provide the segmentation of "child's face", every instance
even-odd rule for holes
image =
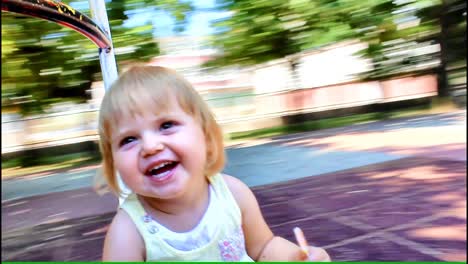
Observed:
[[[121,118],[113,132],[111,141],[115,167],[119,172],[124,182],[136,193],[143,196],[164,199],[176,198],[185,193],[192,186],[200,186],[195,184],[200,181],[204,181],[204,171],[206,160],[206,143],[204,134],[198,122],[179,107],[176,102],[167,112],[158,114],[149,113],[133,117],[129,116]]]

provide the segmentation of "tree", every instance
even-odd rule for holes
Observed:
[[[375,0],[371,1],[353,0],[323,0],[313,1],[309,0],[271,1],[219,0],[220,9],[231,12],[231,16],[213,24],[218,30],[211,40],[212,45],[222,51],[222,55],[208,64],[209,66],[240,65],[253,65],[338,41],[348,39],[359,39],[369,44],[367,48],[359,53],[373,61],[373,69],[361,76],[362,79],[382,79],[405,74],[418,74],[437,71],[443,79],[446,69],[445,64],[455,60],[466,69],[466,52],[464,48],[466,43],[466,3],[461,0],[400,0]],[[442,51],[427,49],[423,52],[414,52],[424,46],[429,47],[434,44],[441,44]],[[442,67],[436,66],[439,58],[442,62]],[[440,95],[446,95],[441,85]]]
[[[443,0],[435,5],[428,6],[419,10],[418,13],[423,19],[424,23],[430,23],[437,26],[438,30],[434,38],[441,45],[441,53],[440,55],[441,63],[438,69],[439,77],[439,94],[443,96],[453,95],[456,97],[460,95],[466,98],[466,1],[458,0]],[[461,100],[462,105],[466,104],[466,99]]]
[[[263,62],[348,39],[359,39],[364,42],[368,43],[368,48],[357,54],[371,59],[374,66],[372,70],[361,75],[361,79],[380,79],[415,71],[415,65],[434,59],[434,54],[415,55],[410,53],[419,43],[421,39],[435,34],[437,28],[432,24],[424,24],[402,28],[403,22],[418,19],[415,15],[415,10],[422,7],[434,5],[430,0],[419,1],[415,0],[375,0],[371,1],[351,0],[325,0],[313,1],[309,0],[267,1],[224,0],[220,2],[221,8],[232,12],[231,16],[214,24],[218,31],[212,39],[212,45],[222,50],[222,55],[207,66],[220,66],[234,64],[251,65]],[[294,63],[290,67],[294,70]]]
[[[440,1],[425,0],[411,1],[404,1],[405,8],[392,9],[396,14],[393,20],[396,27],[384,30],[380,30],[380,34],[370,34],[376,36],[370,39],[362,38],[370,43],[369,48],[363,52],[368,57],[372,58],[374,62],[374,69],[366,74],[365,79],[379,79],[406,74],[416,74],[435,73],[439,76],[438,95],[442,97],[450,95],[450,88],[449,79],[456,82],[462,80],[462,88],[466,88],[466,2],[459,0],[446,0]],[[420,49],[428,45],[439,46],[439,50],[429,50],[425,52],[411,52]]]
[[[47,21],[6,12],[2,12],[2,110],[9,108],[16,108],[24,115],[39,113],[43,112],[51,103],[64,100],[83,101],[89,97],[86,93],[92,82],[101,79],[98,54],[96,46],[83,36],[72,30]],[[177,29],[182,30],[185,25],[186,15],[192,8],[190,4],[173,0],[154,1],[150,0],[126,0],[106,2],[113,43],[116,53],[116,60],[119,65],[133,60],[146,61],[159,54],[159,49],[153,38],[153,30],[151,18],[137,26],[130,27],[125,25],[131,16],[150,11],[156,8],[167,10],[178,20]],[[86,2],[71,2],[69,5],[87,6]],[[80,8],[80,12],[89,14],[89,10]]]
[[[217,29],[217,33],[212,37],[211,45],[222,50],[223,55],[208,64],[218,66],[235,64],[242,65],[253,65],[299,52],[303,50],[322,45],[341,39],[352,36],[352,32],[346,23],[343,23],[340,11],[343,4],[340,0],[321,0],[317,1],[299,0],[284,1],[280,0],[262,0],[258,1],[236,0],[220,0],[220,9],[231,13],[231,16],[216,22],[212,25]]]

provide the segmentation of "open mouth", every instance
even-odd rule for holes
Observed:
[[[178,162],[172,161],[167,161],[162,163],[161,163],[147,170],[146,175],[149,176],[160,179],[161,178],[163,178],[171,173],[171,172],[178,164]]]

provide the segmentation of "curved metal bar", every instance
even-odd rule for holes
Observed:
[[[77,11],[71,7],[63,3],[50,0],[2,0],[2,11],[12,12],[36,17],[55,22],[78,32],[85,36],[98,46],[98,47],[109,51],[111,47],[111,42],[107,34],[92,20],[85,15]]]

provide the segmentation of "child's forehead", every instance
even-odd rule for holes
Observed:
[[[170,92],[166,91],[162,92],[153,92],[145,93],[141,91],[136,90],[130,94],[120,94],[114,101],[113,107],[115,112],[122,114],[128,113],[131,114],[153,112],[162,112],[179,107],[178,99],[175,95]]]
[[[138,89],[132,89],[130,93],[114,93],[111,100],[108,101],[108,106],[105,119],[113,132],[120,127],[126,125],[123,123],[131,121],[138,117],[149,116],[154,119],[165,116],[169,118],[169,115],[183,112],[191,116],[193,112],[192,107],[182,95],[182,97],[170,91],[162,91],[158,88],[156,92],[145,93]]]
[[[131,107],[122,107],[113,115],[114,123],[118,124],[121,121],[130,119],[134,119],[138,117],[146,117],[150,116],[154,118],[159,118],[173,115],[179,113],[183,111],[177,102],[171,102],[169,101],[164,104],[160,105],[154,104],[144,104],[144,103]]]

